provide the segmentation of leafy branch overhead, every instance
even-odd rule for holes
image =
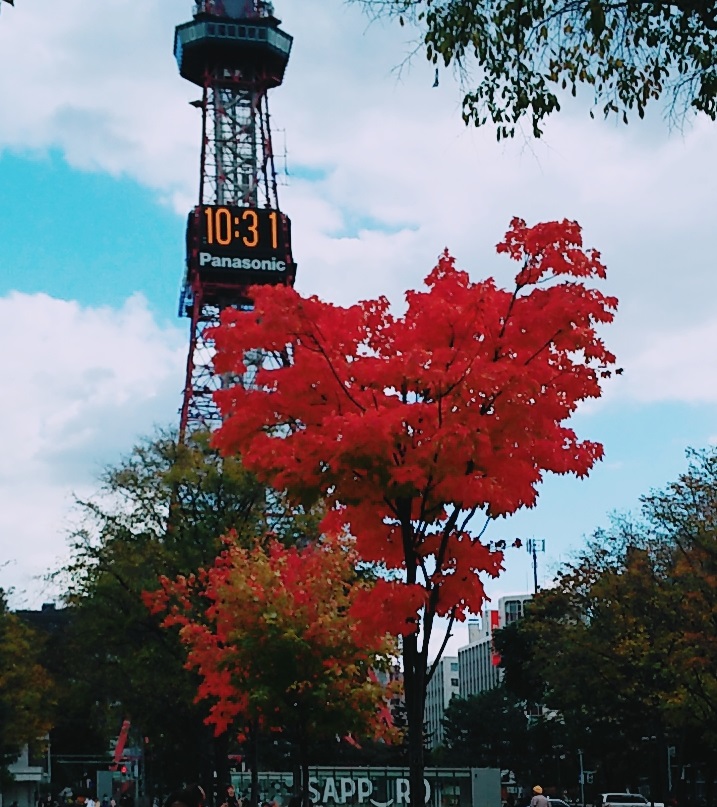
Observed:
[[[560,92],[568,89],[575,96],[579,85],[590,86],[594,103],[606,117],[614,113],[626,122],[633,111],[643,118],[649,102],[665,98],[671,118],[682,118],[689,108],[706,113],[713,121],[717,115],[717,8],[711,0],[688,0],[643,2],[599,0],[359,0],[377,15],[397,16],[401,23],[410,22],[418,26],[427,58],[434,63],[458,68],[472,87],[464,96],[463,116],[466,123],[496,125],[498,139],[512,137],[523,119],[529,119],[534,136],[540,137],[545,119],[560,108]]]

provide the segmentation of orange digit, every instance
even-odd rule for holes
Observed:
[[[243,236],[242,240],[245,246],[249,248],[253,248],[257,246],[259,242],[258,217],[257,211],[250,209],[246,209],[242,214],[242,220],[252,219],[252,223],[248,225],[248,233],[252,236],[250,240],[247,236]]]

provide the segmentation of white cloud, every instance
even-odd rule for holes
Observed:
[[[173,328],[160,329],[139,294],[126,302],[119,310],[84,308],[75,303],[38,295],[13,294],[0,299],[0,339],[15,349],[2,352],[0,372],[5,381],[0,403],[0,419],[8,426],[4,433],[4,449],[0,457],[0,558],[11,563],[6,569],[0,568],[0,586],[6,577],[16,588],[20,601],[32,575],[45,573],[50,558],[64,551],[62,539],[72,493],[87,493],[101,467],[127,452],[139,434],[149,434],[156,424],[165,425],[174,419],[181,400],[185,346],[184,334]]]
[[[0,27],[0,51],[4,68],[0,72],[0,95],[3,110],[13,110],[0,119],[0,146],[18,150],[59,148],[72,166],[128,176],[159,191],[164,199],[181,197],[197,175],[192,161],[199,130],[198,114],[187,105],[192,90],[177,78],[171,51],[173,22],[171,6],[162,0],[141,4],[118,0],[87,4],[81,0],[68,0],[62,3],[23,4],[4,15]]]
[[[717,404],[717,357],[715,353],[717,342],[717,318],[680,330],[654,330],[643,340],[644,344],[626,363],[625,392],[636,401],[644,402],[663,401],[675,401]]]

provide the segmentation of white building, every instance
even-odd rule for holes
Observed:
[[[440,661],[427,687],[424,720],[427,746],[432,749],[443,744],[444,740],[443,718],[447,707],[452,697],[459,694],[459,669],[458,658],[454,656],[445,656]]]
[[[494,631],[507,626],[524,616],[525,604],[533,598],[530,594],[502,596],[497,603],[497,608],[487,608],[480,618],[468,620],[469,644],[458,649],[458,663],[460,686],[459,694],[462,699],[496,687],[501,679],[501,671],[498,666],[500,659],[493,646],[492,636]]]
[[[38,791],[41,784],[49,784],[49,751],[36,759],[26,745],[17,760],[8,766],[13,781],[0,785],[0,807],[10,807],[15,804],[19,807],[34,807],[37,801]]]

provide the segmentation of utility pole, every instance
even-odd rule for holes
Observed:
[[[585,779],[585,775],[583,761],[583,749],[578,749],[579,760],[580,774],[580,791],[581,807],[584,807],[585,803],[584,783]]]
[[[538,593],[537,555],[537,552],[545,552],[545,539],[538,539],[532,538],[527,541],[526,546],[528,553],[532,555],[534,586],[534,594]]]

